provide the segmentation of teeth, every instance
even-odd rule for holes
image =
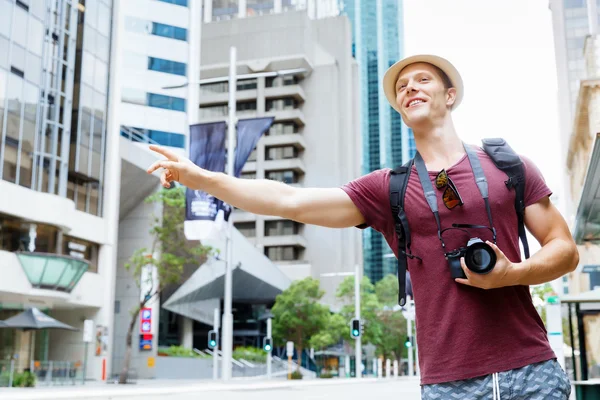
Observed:
[[[410,107],[416,104],[422,103],[425,101],[419,100],[414,100],[409,103],[409,107]]]

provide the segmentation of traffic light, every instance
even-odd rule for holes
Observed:
[[[217,345],[218,341],[217,332],[218,331],[212,330],[208,332],[208,347],[212,349],[213,349],[218,346]]]
[[[263,347],[264,351],[269,352],[271,352],[272,348],[272,338],[270,337],[264,337],[263,340]]]
[[[353,319],[352,321],[351,332],[351,336],[352,338],[356,338],[360,337],[361,331],[361,327],[360,320],[356,319]]]
[[[412,347],[412,339],[409,335],[408,337],[406,337],[405,343],[405,347],[410,348]]]

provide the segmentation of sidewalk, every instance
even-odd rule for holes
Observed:
[[[375,378],[349,379],[345,378],[337,379],[282,380],[259,381],[241,378],[236,378],[227,383],[220,381],[204,380],[185,381],[177,380],[140,380],[137,384],[119,385],[96,382],[88,382],[84,385],[67,387],[63,386],[28,388],[0,388],[0,399],[7,400],[70,399],[119,398],[129,396],[162,395],[224,391],[254,390],[278,388],[291,388],[299,386],[340,385],[371,383],[388,380]],[[407,377],[399,377],[398,380],[412,380]]]

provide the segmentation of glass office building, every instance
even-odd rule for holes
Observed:
[[[402,24],[403,2],[395,0],[378,0],[374,2],[347,0],[341,2],[341,12],[349,17],[352,25],[353,45],[353,54],[359,63],[361,92],[361,127],[363,148],[362,159],[362,173],[366,174],[381,168],[391,168],[400,165],[414,155],[414,138],[412,152],[410,145],[413,133],[402,123],[401,117],[388,103],[381,89],[381,83],[386,70],[403,56],[403,33]],[[392,257],[383,257],[391,252],[382,235],[370,228],[364,231],[364,272],[374,283],[391,273],[396,274],[396,260]]]
[[[76,209],[96,215],[101,215],[106,121],[111,4],[111,0],[87,0],[79,2],[72,0],[40,1],[0,0],[0,144],[0,174],[2,179],[34,190],[70,198],[76,203]]]

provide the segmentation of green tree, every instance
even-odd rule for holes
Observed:
[[[126,338],[126,351],[119,379],[120,384],[126,383],[131,358],[133,330],[141,310],[154,298],[158,298],[165,287],[179,283],[185,266],[199,267],[203,263],[211,248],[203,245],[197,241],[189,241],[185,238],[183,228],[185,217],[185,188],[180,185],[172,189],[162,189],[146,198],[144,202],[157,204],[162,214],[162,219],[154,214],[150,232],[152,239],[152,244],[150,248],[141,248],[136,250],[124,266],[131,273],[140,291],[144,288],[145,293],[140,293],[141,301],[133,308]]]
[[[407,335],[407,322],[398,306],[398,281],[395,275],[389,274],[375,284],[375,291],[380,307],[377,314],[377,319],[376,323],[380,325],[381,334],[376,345],[376,354],[385,358],[399,359],[407,355],[407,350],[403,343]]]
[[[287,341],[293,341],[298,354],[298,370],[301,365],[304,345],[309,343],[312,337],[321,331],[322,327],[328,326],[330,315],[329,309],[319,302],[325,293],[320,287],[318,280],[309,277],[302,280],[293,282],[290,287],[278,295],[271,312],[274,316],[273,321],[273,338],[277,344],[282,345]],[[326,343],[328,340],[318,339],[323,341],[317,344]]]
[[[314,335],[310,339],[309,343],[310,347],[317,349],[324,349],[339,342],[342,336],[344,329],[347,329],[347,321],[339,314],[330,314],[327,319],[325,325]]]
[[[380,305],[376,295],[374,287],[367,276],[363,276],[360,282],[360,312],[364,327],[364,332],[362,336],[363,343],[369,343],[376,344],[379,340],[381,333],[381,326],[377,323],[377,315]],[[347,340],[353,340],[350,336],[349,322],[355,317],[355,279],[352,275],[342,281],[338,287],[336,297],[344,303],[340,312],[345,321],[346,325],[343,336]]]

